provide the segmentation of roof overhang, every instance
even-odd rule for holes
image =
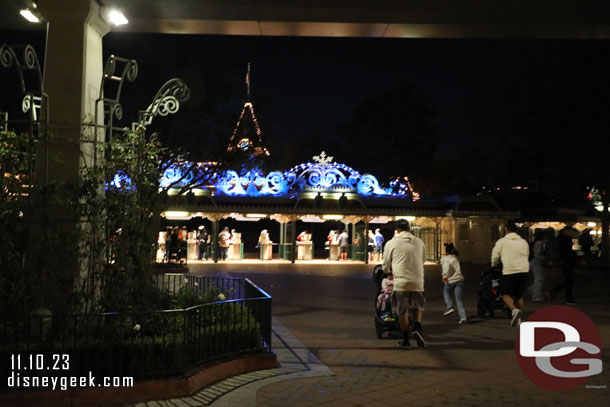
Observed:
[[[444,0],[412,1],[380,0],[373,2],[346,0],[285,1],[261,0],[98,0],[103,6],[119,8],[130,22],[115,31],[175,34],[202,34],[225,35],[343,37],[407,38],[552,38],[591,39],[610,38],[610,17],[607,0],[556,0],[552,2],[541,0],[488,1],[472,0],[449,1]],[[41,29],[43,24],[37,26],[30,24],[19,16],[18,12],[29,0],[3,0],[0,4],[0,29]],[[68,7],[71,0],[54,0]],[[48,2],[52,0],[39,0],[38,3]]]

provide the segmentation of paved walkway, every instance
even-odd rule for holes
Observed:
[[[517,332],[504,316],[464,325],[458,325],[456,315],[443,317],[442,289],[439,266],[426,266],[426,283],[427,305],[424,315],[424,334],[428,342],[427,348],[404,351],[395,347],[396,338],[377,340],[373,320],[374,289],[370,278],[372,267],[359,264],[329,265],[272,265],[223,264],[194,266],[193,271],[200,274],[243,276],[250,278],[273,296],[274,328],[273,344],[281,364],[281,368],[236,377],[202,390],[197,396],[180,400],[186,404],[170,401],[146,406],[292,406],[444,406],[542,406],[555,407],[579,405],[594,406],[610,406],[610,273],[579,271],[576,292],[580,302],[577,307],[591,317],[601,333],[604,373],[590,379],[584,387],[564,392],[550,392],[537,387],[524,376],[517,363],[514,349]],[[465,266],[466,277],[465,297],[467,310],[472,316],[476,311],[476,292],[480,267]],[[554,269],[548,272],[549,285],[559,280],[559,275]],[[525,303],[529,312],[550,304]]]
[[[257,406],[256,395],[258,390],[270,384],[287,380],[318,376],[330,376],[334,374],[275,318],[273,320],[272,336],[273,349],[281,366],[277,368],[258,371],[240,375],[227,379],[203,389],[191,397],[144,402],[130,405],[130,407],[199,407],[203,406],[224,407],[253,407]]]

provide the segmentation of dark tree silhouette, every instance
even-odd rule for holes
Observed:
[[[493,90],[485,109],[473,123],[473,131],[478,132],[477,143],[471,146],[467,169],[474,184],[492,186],[508,186],[534,184],[542,190],[572,200],[582,200],[587,196],[589,187],[596,187],[601,191],[606,209],[601,213],[602,227],[602,255],[604,264],[608,265],[609,246],[608,229],[610,225],[607,209],[610,189],[610,169],[608,165],[607,138],[610,133],[610,79],[607,74],[610,68],[610,52],[600,46],[599,52],[594,52],[590,49],[580,51],[573,43],[574,48],[565,53],[561,48],[551,46],[543,53],[533,53],[527,62],[528,68]]]
[[[333,151],[335,156],[346,157],[343,161],[357,166],[360,171],[371,172],[382,180],[395,176],[408,176],[417,183],[417,176],[426,174],[430,171],[432,159],[438,142],[437,132],[433,123],[434,112],[429,106],[424,95],[420,90],[408,85],[404,85],[391,91],[367,99],[356,110],[352,118],[339,131],[338,147],[341,151]]]

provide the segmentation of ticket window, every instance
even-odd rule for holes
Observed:
[[[232,235],[228,252],[228,259],[237,260],[242,260],[242,248],[241,233],[233,232]]]
[[[196,231],[192,231],[187,233],[187,251],[188,255],[187,259],[192,260],[198,259],[199,250],[196,238]]]
[[[313,260],[313,249],[312,234],[305,234],[302,241],[297,241],[297,260]]]

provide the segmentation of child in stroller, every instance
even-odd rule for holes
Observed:
[[[377,310],[383,312],[387,312],[391,311],[391,296],[393,289],[393,274],[387,274],[383,279],[381,285],[381,289],[379,294],[377,298]]]
[[[385,274],[380,264],[373,269],[373,279],[376,285],[375,308],[375,326],[378,339],[382,337],[383,332],[388,331],[398,331],[400,330],[397,317],[392,313],[391,306],[391,296],[393,285],[393,279],[391,274]]]
[[[487,313],[491,317],[495,317],[495,310],[504,310],[510,319],[511,315],[511,312],[505,304],[500,293],[500,282],[502,274],[501,268],[493,267],[484,271],[481,276],[478,293],[477,309],[479,318],[484,318]]]

